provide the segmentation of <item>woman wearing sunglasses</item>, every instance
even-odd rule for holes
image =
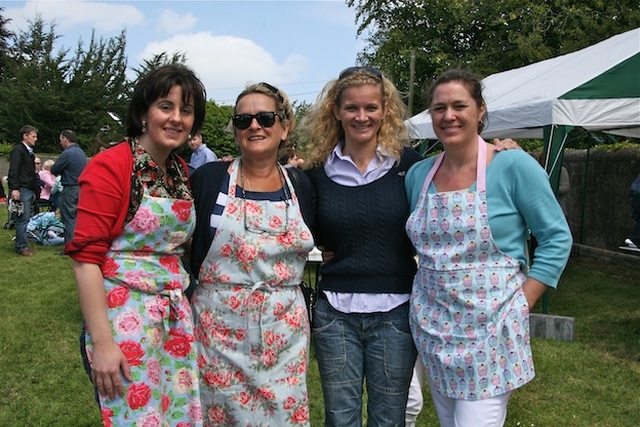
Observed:
[[[206,163],[194,173],[191,180],[196,207],[197,222],[190,264],[199,281],[192,299],[198,345],[204,425],[242,425],[309,426],[309,415],[306,376],[308,363],[309,323],[304,299],[299,287],[308,253],[314,246],[310,228],[313,211],[312,187],[303,172],[292,168],[286,170],[277,163],[279,149],[292,135],[295,122],[292,106],[283,92],[264,82],[247,87],[237,98],[230,126],[242,155],[232,162]]]
[[[396,88],[378,69],[364,67],[352,67],[343,71],[339,77],[326,85],[310,117],[306,128],[309,144],[314,150],[307,161],[313,169],[307,171],[318,197],[318,225],[314,231],[318,246],[324,246],[326,263],[321,267],[320,291],[313,323],[314,342],[325,403],[325,425],[339,427],[362,426],[363,385],[366,379],[368,399],[367,412],[368,426],[404,426],[406,401],[416,355],[408,323],[408,304],[412,280],[416,270],[413,249],[403,230],[409,210],[404,190],[404,175],[411,165],[420,160],[422,156],[408,146],[409,139],[403,123],[405,108]]]

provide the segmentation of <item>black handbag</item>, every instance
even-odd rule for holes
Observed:
[[[315,311],[315,307],[317,299],[317,289],[311,286],[304,281],[302,281],[299,285],[305,300],[310,326],[312,326],[313,322],[313,316]]]

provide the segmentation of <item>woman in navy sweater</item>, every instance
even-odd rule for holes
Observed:
[[[319,298],[313,323],[314,342],[325,403],[325,425],[342,427],[361,426],[363,385],[366,379],[368,397],[367,416],[369,426],[403,426],[408,390],[416,355],[408,324],[408,305],[412,279],[416,270],[411,243],[404,232],[404,224],[410,212],[404,190],[404,176],[411,165],[421,159],[420,155],[408,146],[408,137],[403,121],[405,108],[395,86],[377,69],[365,67],[352,67],[343,71],[339,77],[326,85],[310,117],[306,127],[312,152],[308,163],[312,166],[308,174],[317,191],[318,201],[317,226],[314,231],[318,246],[323,248],[326,261],[320,271],[322,276],[318,284]]]

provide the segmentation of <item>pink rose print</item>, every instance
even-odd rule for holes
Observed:
[[[276,263],[274,267],[274,271],[279,280],[285,280],[289,278],[290,276],[290,272],[288,268],[285,263],[279,262],[277,263]]]
[[[183,200],[179,199],[174,202],[171,209],[176,215],[177,219],[181,222],[187,222],[189,218],[191,211],[192,201]]]
[[[117,334],[125,336],[141,334],[143,331],[143,320],[140,315],[132,310],[127,310],[115,316],[113,323],[114,328]]]
[[[159,219],[148,206],[140,206],[134,217],[129,224],[129,225],[134,231],[144,235],[150,234],[159,227]]]
[[[223,409],[219,407],[213,407],[209,409],[208,414],[209,420],[214,424],[223,425],[224,422],[226,417]]]
[[[295,241],[295,235],[290,231],[285,232],[287,233],[278,236],[277,238],[278,242],[287,247],[292,245]]]
[[[258,204],[254,202],[250,201],[245,201],[245,213],[248,215],[259,215],[263,212],[260,209]]]
[[[228,306],[234,310],[235,310],[239,308],[241,304],[241,300],[237,298],[238,297],[234,295],[229,299]]]
[[[294,412],[292,416],[292,421],[295,423],[300,424],[304,424],[308,421],[309,417],[309,411],[307,406],[305,405],[306,406],[301,406],[297,408]]]
[[[164,345],[165,352],[166,351],[174,357],[186,357],[191,350],[191,339],[182,330],[176,329],[171,329],[169,332],[169,337]]]
[[[129,300],[130,292],[128,288],[121,286],[119,286],[112,289],[108,292],[106,296],[107,302],[107,306],[110,308],[114,308],[122,306]]]
[[[204,329],[205,328],[207,330],[211,329],[213,327],[214,321],[211,312],[207,311],[201,314],[199,318],[200,323]]]
[[[302,231],[300,234],[300,239],[306,241],[311,239],[311,233],[310,233],[307,231]]]
[[[110,408],[102,407],[101,410],[101,414],[103,422],[104,427],[112,427],[113,425],[111,421],[111,418],[114,414],[112,410]]]
[[[285,400],[283,407],[284,409],[288,410],[294,407],[297,402],[294,396],[288,396]]]
[[[175,375],[173,380],[175,385],[175,390],[180,393],[184,393],[192,388],[194,380],[194,378],[188,369],[184,368],[178,370]]]
[[[119,346],[121,350],[126,358],[129,365],[132,366],[140,366],[143,362],[141,358],[146,354],[142,347],[139,343],[131,340],[127,340],[120,343]]]
[[[117,274],[117,270],[120,266],[120,265],[116,263],[113,259],[108,257],[105,261],[101,268],[102,273],[104,278],[108,278],[115,277]]]
[[[160,382],[160,375],[161,369],[160,364],[157,359],[149,359],[147,362],[147,375],[150,383],[157,386]]]
[[[283,223],[282,219],[279,217],[275,215],[271,217],[271,218],[269,221],[269,226],[274,229],[276,229],[282,227]]]
[[[237,341],[243,341],[246,335],[246,330],[244,329],[237,329],[234,334]]]
[[[220,256],[224,258],[227,258],[231,256],[233,252],[232,246],[228,244],[224,244],[226,245],[223,245],[220,251]]]
[[[228,387],[231,383],[232,375],[227,371],[218,371],[214,372],[208,371],[210,372],[205,373],[204,378],[206,383],[212,387]]]
[[[170,405],[170,397],[164,394],[161,397],[161,402],[162,412],[165,414]]]
[[[170,273],[176,274],[180,272],[180,266],[179,261],[175,256],[171,255],[163,255],[165,256],[161,256],[159,261],[161,265],[167,269]]]
[[[248,395],[245,391],[241,392],[238,398],[238,400],[241,404],[246,405],[251,401],[249,394]]]
[[[146,406],[149,401],[151,397],[151,389],[146,384],[142,383],[133,383],[128,389],[126,399],[128,404],[131,409],[135,410],[140,408]]]
[[[239,261],[243,263],[250,263],[254,259],[257,254],[257,250],[254,246],[243,243],[237,251],[236,255]]]

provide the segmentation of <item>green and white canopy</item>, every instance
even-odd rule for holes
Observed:
[[[485,139],[497,137],[528,138],[543,138],[544,127],[557,126],[581,127],[591,130],[600,130],[622,135],[640,138],[640,28],[615,36],[594,45],[575,52],[515,69],[491,75],[483,79],[484,93],[488,111],[488,122],[483,133]],[[408,120],[413,137],[417,139],[436,139],[427,109]]]
[[[567,134],[575,127],[602,131],[640,139],[640,27],[578,51],[516,69],[491,75],[483,79],[484,95],[487,104],[488,120],[482,135],[487,140],[494,138],[544,138],[546,156],[545,164],[553,186],[557,187]],[[427,109],[406,121],[414,139],[437,139],[432,127],[431,119]]]

